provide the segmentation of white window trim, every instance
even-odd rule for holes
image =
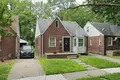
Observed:
[[[112,39],[109,40],[111,40],[111,44],[108,44],[108,38],[107,41],[107,45],[109,46],[113,46],[113,38],[111,37],[107,37]]]
[[[83,47],[84,45],[84,39],[82,38],[78,38],[78,47]],[[82,46],[79,46],[79,42],[80,44],[79,39],[82,39],[83,41],[82,45],[83,44]]]
[[[99,37],[99,47],[101,44],[101,39]]]
[[[90,46],[92,46],[92,39],[90,39]]]
[[[56,47],[56,37],[49,37],[49,41],[48,44],[49,42],[49,47]],[[55,43],[54,41],[55,45],[53,46],[50,45],[50,38],[55,38]]]

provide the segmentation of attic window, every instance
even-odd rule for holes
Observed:
[[[56,27],[58,28],[59,27],[59,23],[57,19],[56,21]]]
[[[87,27],[87,32],[89,32],[89,27]]]

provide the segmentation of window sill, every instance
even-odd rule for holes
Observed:
[[[55,47],[48,47],[51,48],[57,48]]]

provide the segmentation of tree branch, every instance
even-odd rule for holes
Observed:
[[[120,7],[120,4],[107,3],[97,3],[93,4],[87,4],[79,5],[75,7],[70,7],[67,9],[73,9],[85,6],[111,6]]]

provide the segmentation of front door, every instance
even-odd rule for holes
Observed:
[[[64,38],[64,50],[65,52],[70,51],[70,38]]]

